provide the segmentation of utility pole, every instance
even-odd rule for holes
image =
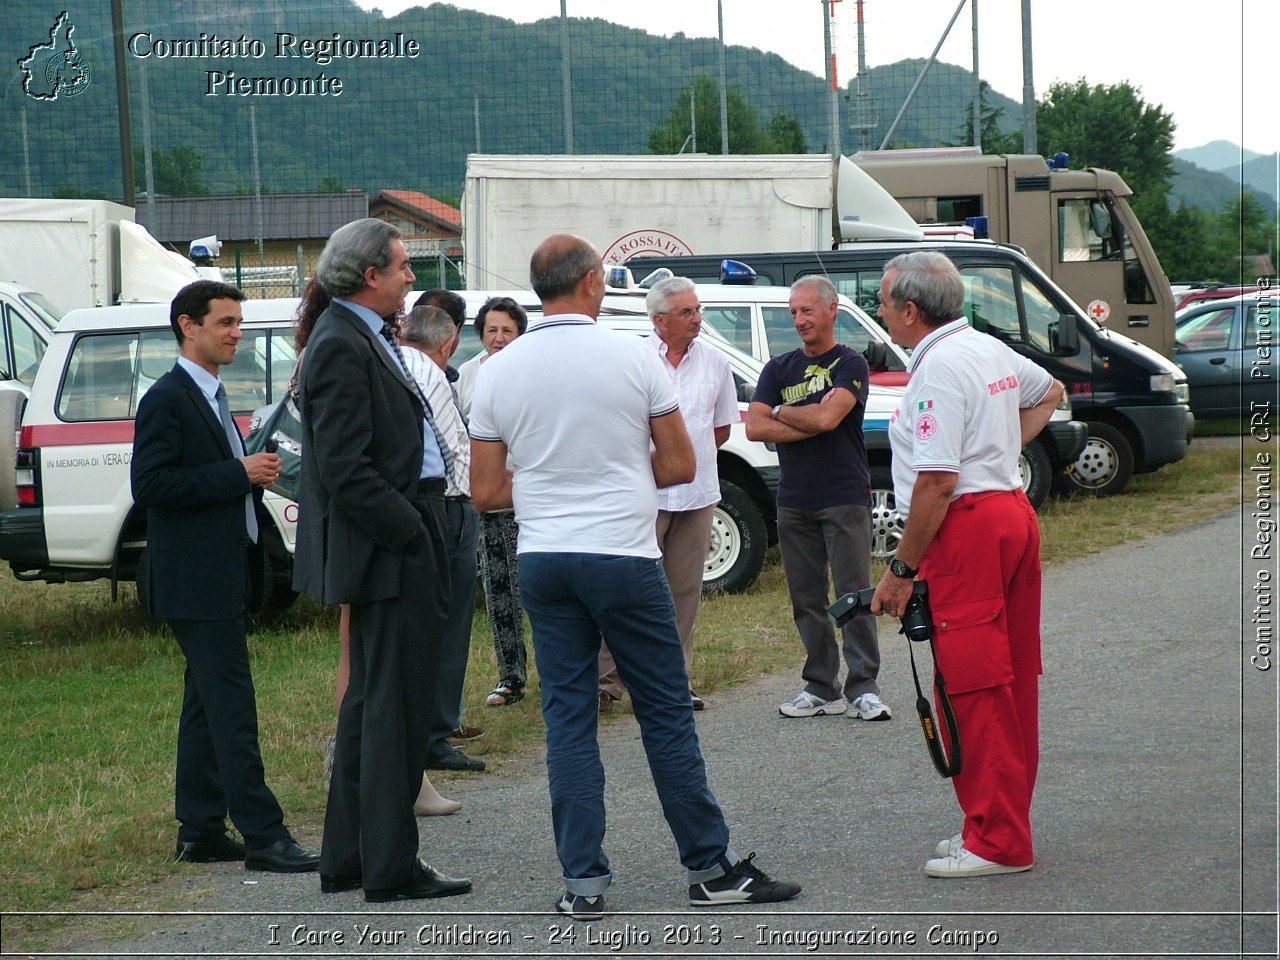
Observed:
[[[1032,66],[1031,0],[1022,0],[1021,6],[1022,26],[1023,80],[1023,152],[1029,154],[1038,153],[1036,122],[1036,107]]]
[[[821,0],[824,14],[824,44],[827,61],[827,70],[830,83],[829,118],[829,136],[830,152],[834,162],[840,157],[841,151],[839,96],[840,92],[837,67],[835,5],[842,0]]]
[[[565,149],[565,154],[574,154],[573,121],[573,108],[571,84],[571,74],[569,54],[569,32],[567,18],[566,0],[560,0],[561,25],[562,65],[562,79]]]
[[[729,139],[727,109],[726,50],[725,52],[722,0],[717,0],[717,5],[719,45],[719,87],[720,109],[721,145],[721,155],[729,155]]]
[[[856,84],[856,109],[857,120],[854,128],[858,131],[859,151],[869,150],[871,145],[871,134],[877,121],[876,117],[872,114],[869,87],[868,73],[866,64],[864,18],[864,0],[856,0],[857,71]]]
[[[972,24],[972,55],[973,105],[972,132],[973,144],[981,152],[982,146],[981,135],[982,121],[981,84],[979,68],[978,0],[970,0],[971,4]]]
[[[132,140],[125,54],[124,18],[121,0],[111,0],[111,11],[113,31],[116,87],[119,118],[119,131],[122,165],[122,197],[124,205],[133,207],[136,202],[132,148]]]

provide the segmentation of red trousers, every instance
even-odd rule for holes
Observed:
[[[927,581],[936,630],[935,651],[954,710],[963,753],[962,772],[952,780],[964,816],[964,847],[983,858],[1007,865],[1028,865],[1034,861],[1030,812],[1039,759],[1038,718],[1038,683],[1042,668],[1040,646],[1041,571],[1039,530],[1035,513],[1022,491],[966,494],[953,502],[935,538],[922,559],[918,576]]]

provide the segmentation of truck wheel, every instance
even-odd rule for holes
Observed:
[[[754,500],[738,486],[728,481],[721,481],[721,500],[713,512],[710,541],[704,571],[702,591],[704,595],[716,592],[742,593],[755,582],[763,565],[767,544],[767,530],[764,517]]]
[[[1134,459],[1132,447],[1126,436],[1117,428],[1105,422],[1091,421],[1088,423],[1089,437],[1081,454],[1063,475],[1063,489],[1069,494],[1103,497],[1117,494],[1124,490],[1133,471]]]
[[[1020,451],[1017,463],[1023,489],[1031,505],[1038,510],[1050,491],[1053,479],[1051,462],[1043,445],[1038,440],[1034,440]]]
[[[887,466],[871,466],[872,501],[871,514],[871,554],[873,559],[888,560],[894,555],[902,537],[904,524],[897,510],[893,487],[891,468]]]

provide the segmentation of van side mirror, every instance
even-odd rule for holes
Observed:
[[[863,355],[867,360],[870,371],[875,372],[883,372],[888,370],[888,348],[883,342],[873,339],[863,351]]]
[[[1050,325],[1049,336],[1051,353],[1056,356],[1074,356],[1078,354],[1080,349],[1077,319],[1073,314],[1065,313],[1059,315],[1058,321]]]

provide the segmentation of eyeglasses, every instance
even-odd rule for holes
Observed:
[[[666,311],[662,315],[670,316],[674,316],[682,320],[688,320],[703,312],[703,307],[700,305],[696,307],[684,308],[678,311]]]

